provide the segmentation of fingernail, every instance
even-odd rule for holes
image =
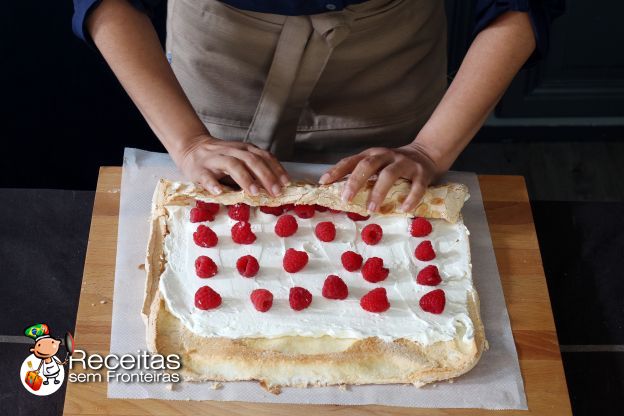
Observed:
[[[272,193],[276,196],[282,195],[281,194],[281,188],[278,184],[274,184],[271,189],[272,189]]]
[[[250,185],[249,190],[252,196],[257,196],[259,192],[258,188],[255,184],[251,184],[253,185]]]
[[[372,213],[372,212],[376,212],[376,210],[377,206],[375,202],[370,202],[368,206],[368,211]]]
[[[404,203],[404,205],[403,203],[399,209],[400,212],[402,213],[406,213],[409,209],[409,205]]]
[[[222,193],[222,191],[221,187],[215,185],[211,187],[210,188],[212,193],[216,195],[218,195]]]
[[[288,186],[291,182],[287,175],[281,175],[280,177],[280,181],[284,186]]]
[[[327,173],[326,173],[322,175],[319,180],[319,183],[323,185],[330,179],[330,175]]]
[[[341,197],[342,201],[346,203],[350,201],[353,195],[353,193],[351,190],[347,189],[346,188],[343,192]]]

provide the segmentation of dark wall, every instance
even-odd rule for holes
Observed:
[[[12,1],[3,3],[3,9],[0,15],[0,61],[0,84],[2,88],[0,137],[3,146],[0,158],[0,187],[38,187],[91,189],[95,187],[99,165],[120,165],[124,146],[134,146],[146,149],[164,151],[99,54],[73,35],[71,29],[72,1],[39,2]],[[162,6],[158,12],[156,21],[162,33],[165,12]]]
[[[566,13],[555,21],[552,26],[551,49],[547,58],[518,77],[497,108],[497,115],[504,118],[539,117],[593,118],[597,120],[607,117],[624,117],[624,26],[621,21],[624,11],[624,2],[611,0],[575,1],[567,0]]]

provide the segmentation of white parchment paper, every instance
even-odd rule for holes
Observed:
[[[279,396],[267,393],[255,382],[229,382],[216,389],[211,388],[211,383],[179,383],[173,386],[162,383],[132,383],[110,382],[107,389],[109,398],[242,401],[256,402],[362,405],[371,404],[408,407],[513,409],[528,409],[517,356],[477,177],[474,173],[450,172],[444,180],[464,183],[469,187],[471,196],[463,210],[464,221],[471,233],[470,239],[474,280],[481,299],[481,313],[490,347],[473,370],[451,383],[443,382],[419,388],[410,385],[350,386],[345,391],[335,387],[307,388],[285,388]],[[140,314],[144,291],[145,273],[138,267],[144,260],[149,230],[148,222],[152,194],[159,178],[183,179],[168,155],[126,148],[124,156],[114,290],[111,343],[110,352],[116,354],[136,354],[138,350],[146,351],[145,330]],[[318,178],[327,165],[285,163],[284,165],[294,177]]]

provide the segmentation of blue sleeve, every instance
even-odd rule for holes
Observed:
[[[74,13],[72,19],[72,29],[75,35],[87,43],[92,44],[90,37],[85,28],[85,22],[90,12],[98,6],[102,0],[73,0],[74,8]],[[158,4],[159,0],[129,0],[127,1],[138,9],[151,15],[154,7]]]
[[[550,32],[550,26],[553,20],[565,12],[565,0],[477,0],[475,18],[476,21],[473,36],[477,34],[486,27],[494,20],[501,15],[509,11],[515,11],[528,12],[532,25],[536,41],[536,48],[524,67],[531,66],[544,57],[548,52]]]

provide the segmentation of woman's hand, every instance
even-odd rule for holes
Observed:
[[[287,174],[280,164],[270,153],[249,144],[223,141],[211,137],[186,96],[164,54],[156,32],[148,16],[124,0],[105,0],[92,12],[86,22],[89,33],[100,51],[157,136],[169,152],[178,167],[188,179],[198,183],[215,195],[223,192],[218,180],[228,175],[249,194],[256,195],[261,185],[273,196],[280,194],[282,186],[288,182]]]
[[[281,189],[290,182],[287,172],[270,152],[260,149],[252,144],[232,141],[219,140],[208,135],[201,135],[191,141],[189,145],[172,156],[176,164],[186,178],[201,185],[211,193],[216,195],[222,193],[222,187],[219,180],[226,176],[230,177],[246,192],[252,195],[258,195],[260,185],[273,196],[281,195]]]
[[[378,178],[370,194],[367,207],[370,212],[377,212],[388,192],[396,180],[400,178],[411,180],[412,184],[410,192],[400,209],[405,212],[412,210],[419,203],[425,192],[427,187],[441,172],[434,161],[420,145],[413,143],[409,145],[394,149],[386,148],[372,148],[355,155],[343,159],[321,177],[319,181],[322,184],[328,184],[340,179],[350,173],[342,195],[343,202],[350,201],[372,175],[378,174]]]

